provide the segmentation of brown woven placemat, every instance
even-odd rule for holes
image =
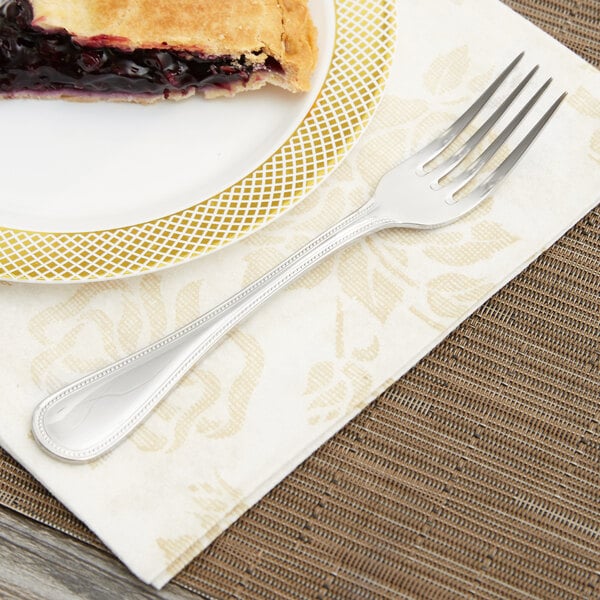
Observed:
[[[472,316],[440,346],[232,526],[175,578],[175,582],[209,598],[427,598],[457,597],[502,598],[599,598],[600,588],[600,211],[598,207],[522,274]],[[600,0],[510,0],[506,2],[595,65],[600,65]],[[102,544],[20,466],[0,450],[0,503],[98,547]]]

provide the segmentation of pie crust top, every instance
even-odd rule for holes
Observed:
[[[38,0],[31,0],[35,25],[46,30],[65,29],[77,39],[89,44],[108,45],[125,49],[142,48],[165,48],[198,52],[207,55],[245,56],[257,62],[264,62],[266,55],[275,58],[281,65],[285,73],[285,81],[278,83],[294,91],[308,91],[317,55],[316,31],[311,19],[306,0]]]

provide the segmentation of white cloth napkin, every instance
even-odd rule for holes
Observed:
[[[96,533],[140,579],[160,587],[240,515],[397,378],[596,204],[600,188],[600,75],[594,69],[495,0],[421,0],[417,2],[399,1],[399,45],[389,87],[377,114],[357,147],[325,184],[277,222],[240,243],[182,267],[142,277],[113,282],[62,286],[0,285],[0,443]],[[61,385],[143,346],[197,316],[261,274],[368,198],[380,175],[448,125],[521,49],[527,54],[512,82],[538,62],[543,66],[536,82],[549,74],[555,78],[543,106],[565,89],[571,94],[549,127],[499,192],[467,218],[441,231],[385,231],[338,254],[286,290],[230,335],[226,342],[198,365],[140,429],[114,452],[88,465],[69,465],[54,460],[38,449],[29,431],[33,406]]]

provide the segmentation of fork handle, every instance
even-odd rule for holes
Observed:
[[[313,240],[269,272],[214,309],[182,328],[130,356],[74,382],[42,401],[36,408],[33,415],[32,429],[36,440],[54,456],[69,461],[84,462],[94,459],[112,449],[146,418],[153,409],[197,361],[213,347],[235,326],[279,290],[287,285],[335,251],[370,233],[386,227],[388,221],[376,215],[373,205],[369,202]]]

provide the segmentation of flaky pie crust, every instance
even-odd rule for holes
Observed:
[[[246,86],[250,90],[269,82],[294,91],[307,91],[310,86],[310,78],[315,66],[317,54],[316,31],[305,0],[31,0],[35,25],[50,30],[62,27],[81,42],[131,49],[138,48],[159,48],[194,51],[207,55],[244,56],[248,59],[263,63],[267,55],[275,58],[283,67],[284,75],[267,72],[257,73]],[[208,95],[221,94],[223,90],[212,90]]]

